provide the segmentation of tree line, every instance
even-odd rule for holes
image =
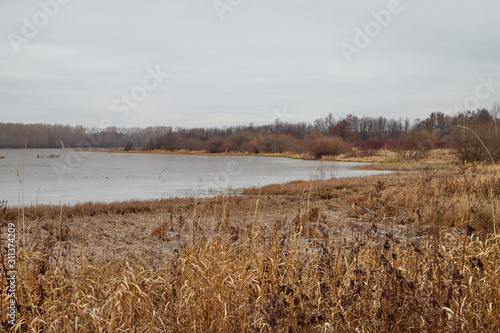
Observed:
[[[113,148],[174,151],[183,150],[217,153],[232,151],[254,153],[308,153],[316,158],[326,155],[334,155],[351,151],[355,148],[356,153],[370,154],[381,148],[391,149],[403,158],[422,158],[433,148],[450,148],[455,150],[462,161],[473,161],[489,159],[500,159],[500,140],[498,130],[500,115],[500,106],[496,104],[491,108],[465,111],[450,115],[439,112],[433,112],[426,118],[412,121],[407,118],[394,119],[383,117],[359,117],[352,115],[337,119],[331,113],[310,123],[306,122],[291,123],[278,120],[267,125],[257,125],[251,124],[226,127],[190,128],[159,126],[143,128],[123,128],[109,127],[104,129],[86,128],[79,126],[36,124],[0,123],[0,148],[54,148],[61,147],[61,141],[66,147],[81,148]],[[489,152],[484,149],[485,145]]]
[[[4,123],[0,123],[0,148],[61,148],[63,143],[65,147],[76,148],[119,148],[124,147],[128,144],[134,147],[141,147],[150,141],[168,132],[167,127],[127,128],[108,127],[104,129],[90,128],[85,128],[81,126],[38,124]]]
[[[334,155],[354,151],[358,154],[370,155],[383,148],[395,151],[401,159],[417,159],[426,157],[433,148],[449,148],[454,150],[461,161],[478,161],[492,159],[500,160],[500,135],[498,129],[500,121],[500,106],[496,104],[490,109],[467,110],[450,116],[440,112],[433,112],[426,118],[412,121],[407,118],[392,119],[384,117],[359,117],[352,115],[337,119],[331,114],[310,123],[303,122],[295,123],[282,122],[278,120],[271,124],[256,126],[252,124],[222,128],[208,128],[176,129],[168,128],[168,132],[148,142],[142,149],[147,150],[202,150],[212,153],[219,153],[229,151],[255,153],[307,153],[316,158],[326,155]]]

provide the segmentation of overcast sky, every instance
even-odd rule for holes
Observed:
[[[0,0],[0,122],[79,124],[89,127],[117,126],[124,127],[159,125],[190,127],[269,123],[277,118],[292,122],[313,120],[331,113],[337,118],[347,115],[423,118],[435,110],[451,114],[459,107],[489,107],[495,102],[500,102],[500,2],[496,0],[475,1],[463,0],[391,0],[387,1],[265,0],[50,0],[32,1]]]

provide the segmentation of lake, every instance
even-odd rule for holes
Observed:
[[[388,171],[354,170],[350,168],[364,163],[313,161],[297,160],[286,158],[251,156],[210,156],[93,152],[76,151],[71,149],[42,149],[10,150],[0,149],[0,200],[7,199],[9,207],[24,205],[47,204],[73,204],[85,202],[105,202],[154,199],[171,197],[208,196],[231,190],[237,192],[245,188],[299,180],[326,179],[336,177],[354,177],[388,173]]]

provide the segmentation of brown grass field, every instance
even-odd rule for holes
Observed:
[[[68,207],[41,206],[0,210],[3,274],[2,304],[0,310],[2,331],[31,332],[500,332],[500,170],[494,165],[455,165],[447,154],[436,152],[420,163],[382,163],[369,167],[395,170],[392,174],[372,177],[301,181],[246,190],[243,194],[204,198],[184,198],[105,204],[84,204]],[[18,246],[16,323],[13,327],[6,321],[10,299],[7,295],[5,247],[9,222],[16,225]],[[369,157],[374,161],[387,162],[391,156]]]

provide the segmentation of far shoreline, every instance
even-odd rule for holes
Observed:
[[[95,149],[73,148],[78,151],[93,152],[123,153],[144,154],[154,154],[177,155],[211,156],[245,156],[268,157],[282,157],[294,159],[313,160],[317,160],[305,154],[293,153],[289,152],[281,153],[257,153],[239,152],[231,151],[216,153],[211,153],[206,151],[200,150],[190,151],[192,150],[150,150],[134,149],[126,151],[122,149],[115,149],[109,148],[99,149]]]
[[[254,153],[230,151],[215,153],[211,153],[204,150],[154,150],[132,149],[127,151],[120,147],[112,148],[91,148],[93,149],[68,147],[60,148],[0,148],[0,150],[47,150],[51,149],[58,150],[70,149],[75,151],[89,153],[93,152],[100,153],[119,153],[142,154],[182,155],[205,156],[244,156],[267,157],[277,157],[295,159],[318,161],[346,162],[369,163],[378,165],[377,170],[394,170],[403,165],[405,169],[412,165],[457,165],[456,155],[450,149],[444,148],[437,148],[430,151],[429,156],[418,160],[401,160],[394,151],[383,149],[368,154],[364,154],[356,151],[345,154],[341,154],[333,156],[329,155],[318,159],[307,153],[284,152],[282,153]],[[382,168],[387,167],[387,169]]]
[[[353,153],[341,154],[333,156],[324,156],[319,160],[307,153],[296,153],[292,152],[274,153],[254,153],[230,151],[219,153],[210,153],[206,151],[174,150],[176,151],[166,150],[150,150],[134,149],[127,151],[119,148],[115,149],[106,148],[102,149],[88,149],[72,148],[78,151],[93,152],[123,153],[144,154],[186,155],[201,156],[245,156],[268,157],[275,157],[319,161],[345,162],[368,163],[378,165],[377,170],[381,170],[385,167],[390,171],[403,165],[406,170],[410,166],[433,165],[457,165],[454,155],[450,149],[432,149],[428,157],[418,160],[402,160],[398,158],[394,152],[386,149],[381,149],[376,152],[368,155]]]

